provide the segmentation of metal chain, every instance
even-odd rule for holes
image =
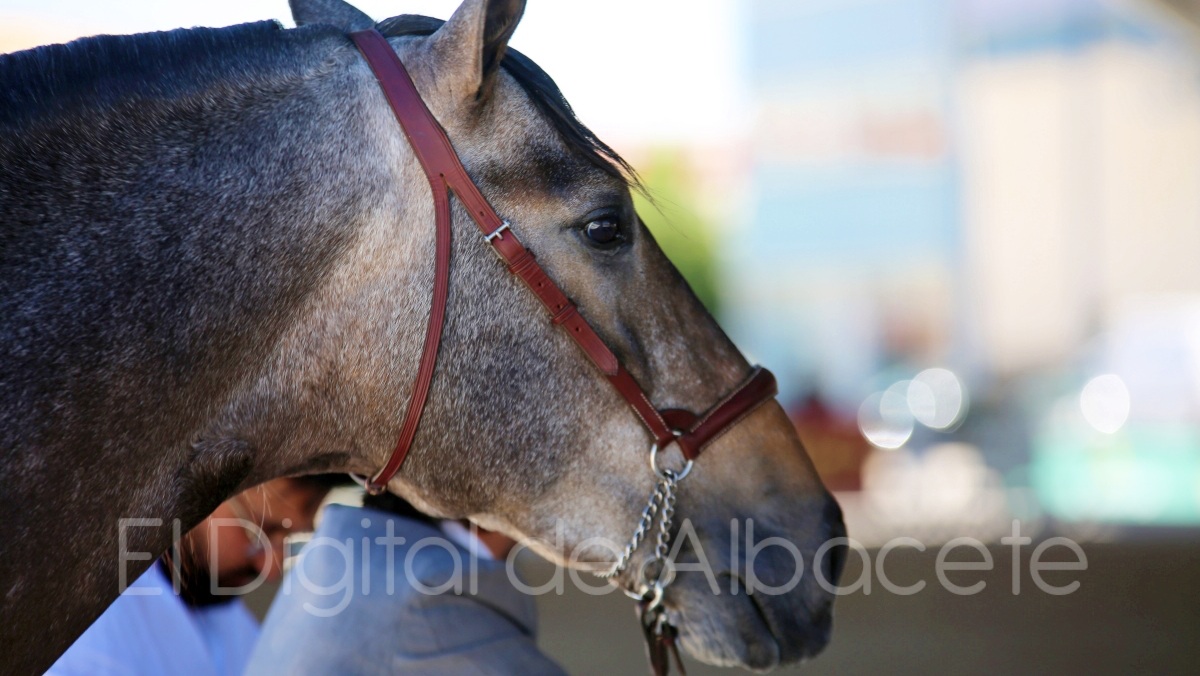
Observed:
[[[665,477],[660,483],[664,488],[664,497],[661,507],[661,515],[654,556],[657,562],[665,561],[668,553],[670,537],[670,530],[673,524],[675,496],[676,476],[672,470],[665,470]]]
[[[675,492],[679,477],[673,470],[665,470],[661,474],[649,501],[643,512],[633,536],[611,570],[597,575],[605,579],[611,579],[623,571],[642,542],[657,516],[658,522],[655,546],[652,557],[643,567],[643,572],[654,569],[653,579],[647,578],[640,581],[637,597],[644,596],[657,585],[662,588],[671,581],[662,582],[663,573],[670,568],[667,564],[676,497]]]
[[[625,547],[613,568],[606,572],[595,574],[604,579],[610,579],[621,573],[627,566],[633,554],[638,548],[652,524],[660,504],[664,501],[663,482],[659,481],[656,485],[647,505],[643,510],[637,527],[630,541]]]

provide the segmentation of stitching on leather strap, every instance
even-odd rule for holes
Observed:
[[[754,369],[749,377],[748,377],[736,388],[716,405],[711,408],[694,424],[689,432],[693,432],[702,426],[727,404],[741,393],[747,386],[753,382],[758,375],[763,370],[761,366]]]
[[[730,421],[714,434],[696,447],[693,454],[689,458],[685,452],[687,459],[696,459],[706,447],[722,437],[728,432],[735,427],[744,419],[774,397],[767,397],[759,400],[756,404],[751,406]],[[684,448],[681,443],[681,450]]]
[[[656,440],[656,442],[665,445],[669,441],[675,439],[672,431],[662,418],[658,411],[649,400],[644,392],[638,391],[638,398],[643,402],[649,411],[653,411],[656,417],[657,426],[651,425],[647,419],[642,414],[637,407],[632,407],[642,418],[648,429],[654,434],[656,428],[664,430],[665,434],[662,438]]]
[[[508,270],[513,274],[522,277],[530,266],[536,263],[534,254],[527,249],[522,249],[522,254],[508,266]]]

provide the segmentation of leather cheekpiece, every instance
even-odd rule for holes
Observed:
[[[760,405],[776,395],[776,382],[770,372],[760,367],[755,369],[744,383],[702,416],[679,410],[659,411],[567,296],[554,283],[501,217],[497,214],[467,174],[448,137],[421,98],[400,59],[382,34],[373,28],[348,34],[372,69],[430,183],[435,200],[436,226],[435,285],[423,352],[396,447],[386,465],[366,482],[368,491],[381,492],[400,469],[412,445],[427,399],[437,360],[449,290],[451,229],[450,192],[458,197],[482,233],[513,274],[519,277],[544,305],[556,325],[561,326],[629,404],[661,449],[676,441],[687,460],[695,460],[705,447]]]

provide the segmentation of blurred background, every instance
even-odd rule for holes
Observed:
[[[930,587],[910,597],[860,589],[840,600],[833,643],[808,673],[1200,673],[1200,184],[1200,0],[533,0],[512,44],[534,58],[556,79],[582,119],[638,167],[656,202],[639,207],[658,239],[744,351],[780,376],[783,400],[825,481],[841,497],[850,533],[876,561],[878,547],[898,535],[918,538],[928,550],[898,549],[888,557],[888,573],[899,585],[926,579]],[[0,0],[0,53],[102,32],[122,33],[289,17],[285,0],[210,0],[201,4],[125,0],[117,7],[81,0]],[[639,673],[644,669],[637,627],[623,597],[543,596],[543,642],[574,673]],[[998,544],[1016,520],[1033,541],[1069,536],[1088,553],[1087,571],[1047,575],[1056,585],[1078,579],[1081,589],[1066,597],[1041,594],[1028,577],[1029,546],[1016,554]],[[933,573],[937,546],[964,535],[993,544],[994,570],[962,577],[988,582],[980,595],[960,597],[941,590]],[[378,19],[403,12],[448,17],[456,0],[363,0],[356,5]],[[1010,592],[1014,574],[1023,580],[1021,595]],[[860,575],[852,555],[847,580]]]

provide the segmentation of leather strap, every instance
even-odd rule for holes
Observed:
[[[421,162],[430,183],[435,205],[436,242],[434,291],[423,351],[397,444],[387,464],[368,480],[366,487],[367,491],[374,494],[383,492],[391,478],[398,472],[410,449],[426,404],[439,351],[449,289],[449,270],[451,254],[451,215],[447,182],[444,175],[422,155]],[[373,29],[350,34],[353,40],[362,52],[383,87],[390,104],[412,146],[418,151],[439,137],[445,139],[444,133],[435,124],[433,129],[420,125],[405,124],[405,120],[423,120],[430,116],[397,56],[380,33]]]
[[[510,272],[520,278],[548,310],[553,323],[562,327],[589,359],[627,401],[661,449],[677,441],[686,459],[693,460],[711,442],[776,393],[775,380],[767,370],[758,367],[739,388],[702,416],[679,410],[659,411],[570,300],[552,280],[503,219],[493,209],[466,172],[449,139],[423,101],[395,51],[376,29],[349,33],[371,67],[430,182],[436,204],[437,254],[434,296],[423,354],[398,443],[388,463],[367,482],[368,491],[381,492],[399,469],[410,448],[425,405],[439,347],[448,293],[450,246],[450,190],[461,201],[487,241],[506,264]]]
[[[695,460],[706,447],[764,403],[777,395],[777,384],[772,372],[757,366],[749,378],[723,400],[699,418],[687,410],[667,409],[661,412],[664,419],[672,428],[682,433],[676,440],[686,460]]]

